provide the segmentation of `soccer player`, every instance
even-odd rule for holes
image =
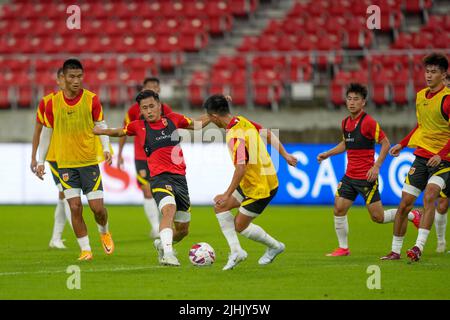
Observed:
[[[67,220],[71,226],[71,216],[69,204],[65,199],[61,183],[60,182],[58,172],[58,167],[55,158],[54,144],[50,143],[49,152],[46,159],[50,167],[54,182],[59,191],[59,197],[54,214],[54,222],[53,233],[49,245],[50,248],[65,249],[66,247],[63,242],[62,238],[62,234]],[[51,99],[54,94],[54,91],[42,98],[38,106],[32,144],[32,151],[30,167],[33,173],[36,173],[37,162],[36,155],[39,144],[40,136],[42,129],[45,124],[44,118],[45,110],[45,104]],[[64,83],[62,78],[63,72],[61,67],[57,72],[56,83],[61,91],[64,87]]]
[[[394,225],[394,232],[391,252],[380,259],[385,260],[395,260],[399,259],[407,227],[406,222],[406,215],[411,209],[416,199],[424,189],[424,214],[421,220],[417,240],[415,246],[407,251],[407,256],[413,261],[418,261],[421,256],[435,216],[435,203],[449,178],[450,129],[449,123],[450,109],[450,89],[446,88],[443,82],[447,74],[448,64],[447,58],[443,54],[432,53],[424,58],[425,76],[427,87],[418,92],[416,98],[416,105],[417,125],[400,143],[391,148],[390,154],[396,157],[405,146],[415,148],[414,155],[416,156],[404,183],[401,202],[398,208]]]
[[[285,245],[271,236],[259,226],[251,222],[260,215],[275,196],[278,189],[278,180],[275,169],[260,134],[261,126],[241,116],[233,116],[230,111],[228,99],[222,95],[212,95],[205,101],[204,106],[211,121],[219,127],[226,129],[226,141],[230,150],[235,169],[231,183],[225,193],[218,195],[214,199],[215,205],[214,209],[221,229],[230,247],[231,252],[228,261],[222,270],[230,270],[247,258],[247,253],[241,246],[237,236],[237,232],[251,240],[264,244],[268,248],[259,260],[260,265],[269,264],[281,253],[285,250]],[[276,136],[271,131],[267,131],[261,135],[266,135],[268,142],[275,146],[290,165],[296,165],[297,159],[286,152]],[[239,207],[238,214],[234,218],[230,210]]]
[[[93,132],[97,135],[104,135],[119,137],[126,135],[135,136],[138,141],[138,145],[143,147],[146,153],[148,166],[150,170],[150,182],[154,198],[162,215],[159,228],[160,239],[153,241],[158,252],[160,264],[170,266],[179,266],[180,264],[174,253],[173,244],[182,240],[188,233],[191,218],[189,193],[186,178],[186,168],[180,143],[180,139],[177,129],[183,128],[188,129],[194,129],[194,122],[189,118],[174,112],[163,115],[161,113],[161,103],[158,94],[151,90],[144,90],[137,95],[136,99],[144,119],[131,122],[124,128],[107,128],[95,127]],[[198,119],[202,128],[210,122],[205,114]]]
[[[68,59],[63,63],[64,90],[58,92],[46,103],[45,118],[47,127],[43,128],[41,135],[41,145],[37,170],[37,175],[41,177],[45,174],[43,165],[51,139],[55,145],[55,152],[60,180],[64,190],[64,195],[70,205],[73,229],[81,250],[79,260],[91,260],[93,256],[88,237],[87,228],[82,215],[81,190],[85,194],[98,226],[104,251],[109,255],[114,252],[114,245],[108,225],[108,215],[103,200],[103,194],[102,179],[98,163],[104,160],[99,155],[97,138],[91,133],[95,125],[106,126],[103,117],[102,106],[97,95],[87,90],[82,87],[83,69],[81,62],[75,59]],[[104,159],[109,165],[111,162],[111,156],[109,148],[109,139],[106,135],[101,138]]]
[[[348,227],[347,213],[359,193],[364,199],[369,213],[373,221],[377,223],[389,223],[394,221],[396,210],[392,209],[384,211],[378,188],[378,179],[379,171],[388,153],[390,145],[387,137],[375,120],[364,111],[367,95],[367,87],[357,83],[351,83],[347,89],[346,94],[346,105],[350,115],[342,121],[343,140],[334,148],[318,155],[317,159],[319,163],[330,157],[347,151],[348,164],[345,175],[339,183],[335,198],[334,211],[334,225],[339,244],[338,248],[326,256],[347,256],[351,254],[348,245]],[[374,161],[375,143],[381,144],[381,150],[378,159]],[[416,212],[416,214],[410,213],[409,218],[418,225],[421,216]]]
[[[137,181],[144,195],[144,210],[151,226],[150,237],[154,239],[159,238],[159,213],[157,205],[151,193],[150,178],[150,174],[147,163],[147,158],[143,146],[139,144],[139,140],[135,136],[134,141],[134,155]],[[126,126],[133,121],[138,120],[142,117],[139,105],[137,102],[128,109],[124,122],[124,126]],[[160,82],[158,78],[153,77],[151,78],[146,78],[143,83],[143,90],[151,90],[159,94],[160,92]],[[126,134],[119,139],[118,161],[117,165],[119,169],[123,163],[122,151],[127,139]],[[172,109],[166,103],[161,103],[161,109],[162,115],[168,114],[172,112]]]

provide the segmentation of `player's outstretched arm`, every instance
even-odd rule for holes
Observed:
[[[104,135],[112,137],[122,137],[126,135],[124,128],[102,128],[98,126],[95,126],[93,130],[93,133],[96,135]]]
[[[287,152],[283,145],[275,134],[269,129],[263,129],[259,131],[262,137],[266,138],[268,143],[272,145],[287,162],[290,165],[295,167],[298,163],[298,159],[292,155]]]
[[[390,143],[387,137],[384,138],[384,139],[379,142],[382,146],[378,157],[376,162],[375,162],[373,167],[367,172],[367,179],[369,182],[373,182],[377,179],[379,174],[379,170],[387,156],[390,147]]]
[[[192,121],[186,128],[187,129],[192,130],[196,130],[204,128],[204,127],[210,123],[210,120],[207,114],[204,114],[200,116]]]
[[[406,137],[399,143],[395,145],[389,150],[389,154],[394,157],[400,156],[399,155],[402,149],[406,147],[409,143],[410,138],[411,138],[414,133],[418,128],[418,124],[416,124],[416,125]]]
[[[324,160],[332,156],[345,152],[345,143],[343,139],[338,145],[334,147],[334,148],[322,153],[317,156],[317,161],[320,163]]]

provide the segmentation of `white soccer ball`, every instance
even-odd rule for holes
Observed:
[[[197,243],[192,246],[189,252],[189,258],[192,264],[196,266],[207,266],[213,264],[215,260],[215,252],[213,248],[207,243],[203,242],[199,242],[201,243]]]

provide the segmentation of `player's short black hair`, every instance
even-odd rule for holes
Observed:
[[[436,66],[443,72],[447,72],[448,67],[449,65],[447,57],[443,54],[439,53],[432,53],[423,58],[423,64],[425,67],[428,66]]]
[[[63,68],[58,68],[57,72],[56,73],[57,77],[59,77],[62,73],[63,75]]]
[[[347,88],[346,92],[346,96],[348,96],[349,93],[353,93],[360,94],[365,100],[367,97],[368,91],[366,87],[366,86],[363,85],[358,83],[351,83]]]
[[[153,97],[158,103],[160,101],[158,93],[152,90],[144,90],[140,92],[139,92],[137,96],[136,97],[136,102],[139,104],[144,99]]]
[[[143,86],[144,86],[149,82],[156,82],[159,86],[160,82],[159,78],[155,77],[147,77],[149,78],[145,78],[143,82]]]
[[[80,61],[76,59],[69,59],[65,61],[62,68],[64,73],[68,70],[71,69],[79,69],[83,70],[83,67]]]
[[[207,98],[203,104],[203,108],[205,108],[207,113],[210,114],[216,113],[222,116],[226,115],[230,113],[230,109],[228,101],[223,94],[216,94]]]

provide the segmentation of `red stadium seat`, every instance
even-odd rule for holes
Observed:
[[[8,86],[0,85],[0,109],[6,109],[10,107],[9,94],[9,88]],[[0,75],[0,83],[4,83],[3,82],[2,80]]]
[[[232,9],[228,2],[229,1],[224,1],[221,0],[217,1],[207,1],[206,4],[206,12],[207,16],[212,17],[218,17],[232,13]]]
[[[31,107],[31,103],[34,95],[33,94],[32,86],[28,84],[24,85],[18,86],[18,93],[17,102],[19,107],[27,108]]]
[[[233,22],[233,19],[230,13],[227,15],[209,17],[209,25],[210,29],[209,30],[211,35],[215,35],[217,36],[222,35],[227,32],[231,31]]]
[[[182,21],[179,30],[182,34],[196,34],[200,32],[208,32],[209,28],[206,20],[202,18],[195,18],[191,19],[187,18]]]
[[[155,35],[151,34],[147,35],[136,37],[136,41],[135,50],[140,53],[147,53],[157,51],[157,44],[158,40]]]
[[[258,37],[250,36],[245,36],[242,41],[242,42],[238,48],[237,49],[238,51],[243,52],[250,52],[259,50],[257,48],[258,42]]]
[[[306,82],[311,80],[312,78],[312,74],[313,70],[310,62],[310,58],[307,56],[293,56],[290,60],[290,77],[289,77],[291,81],[298,82]]]
[[[230,0],[231,13],[236,16],[246,16],[253,13],[256,9],[258,5],[258,0]]]
[[[393,96],[393,102],[398,105],[405,105],[409,103],[408,91],[410,74],[409,75],[409,70],[405,69],[402,70],[394,74],[394,79],[392,80]]]
[[[294,6],[292,8],[289,12],[287,16],[289,18],[298,18],[302,17],[307,16],[308,10],[307,4],[299,2],[295,2]]]
[[[393,74],[390,70],[386,70],[382,69],[380,72],[374,75],[372,90],[372,98],[373,102],[377,105],[383,105],[387,104],[390,100],[389,92],[389,88],[393,78]]]
[[[208,93],[207,92],[206,87],[208,82],[209,77],[208,73],[202,72],[194,72],[191,80],[188,87],[189,98],[189,103],[194,106],[201,106]]]
[[[122,21],[126,20],[130,20],[134,18],[136,16],[136,12],[139,12],[141,8],[136,2],[130,1],[121,1],[115,5],[114,11],[114,15],[118,17]]]
[[[443,16],[437,15],[431,15],[426,25],[423,26],[421,30],[427,32],[433,32],[431,33],[441,32],[446,30],[445,20],[446,16],[442,15]]]
[[[285,30],[283,28],[283,23],[282,21],[274,20],[270,20],[270,21],[266,28],[264,29],[263,33],[266,37],[267,35],[274,36],[280,36],[284,34],[285,32]]]
[[[403,2],[404,10],[409,13],[420,13],[425,10],[430,8],[432,4],[432,0],[403,0]]]
[[[259,84],[255,83],[253,86],[254,98],[254,103],[258,105],[264,106],[268,106],[280,101],[282,97],[283,91],[282,85],[278,83],[268,84]]]
[[[116,107],[122,103],[123,103],[123,101],[121,91],[121,86],[117,85],[111,85],[110,87],[109,85],[107,89],[108,95],[107,95],[109,107],[114,108],[112,107]]]
[[[333,81],[331,85],[330,92],[331,90],[331,102],[336,106],[340,106],[345,104],[345,86],[335,81]]]
[[[180,43],[181,49],[187,52],[197,52],[205,48],[208,42],[208,36],[206,32],[200,32],[196,34],[182,34],[180,37]]]
[[[204,16],[204,12],[206,11],[206,2],[196,0],[198,1],[186,1],[184,4],[184,13],[186,17],[191,18],[195,18]]]
[[[260,70],[266,71],[266,70],[279,73],[284,69],[285,69],[286,63],[286,58],[283,56],[269,56],[263,55],[265,56],[258,56],[254,58],[252,62],[253,68],[253,69],[257,71]]]
[[[314,50],[317,46],[318,42],[318,38],[316,35],[312,34],[308,34],[306,35],[298,38],[297,45],[297,50],[304,51],[309,51]]]
[[[233,100],[233,104],[235,105],[239,105],[243,106],[247,104],[247,91],[246,86],[241,84],[233,84],[231,87],[231,95]]]
[[[159,21],[152,30],[155,33],[159,35],[167,35],[176,34],[180,28],[181,26],[180,21],[174,18],[168,18]]]

